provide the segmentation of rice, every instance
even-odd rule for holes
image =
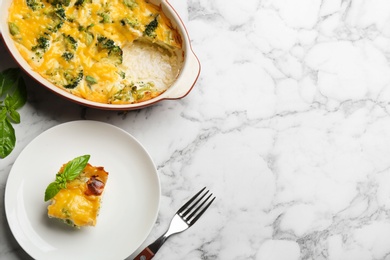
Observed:
[[[134,41],[134,42],[123,47],[123,62],[124,70],[126,74],[126,78],[134,82],[153,82],[154,86],[157,90],[162,92],[169,88],[178,76],[182,62],[178,54],[156,44],[143,41]]]

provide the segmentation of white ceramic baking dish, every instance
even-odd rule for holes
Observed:
[[[10,34],[7,21],[9,8],[13,0],[1,0],[0,7],[0,30],[6,46],[15,60],[26,73],[36,80],[42,85],[57,94],[69,100],[85,106],[107,110],[133,110],[143,108],[154,104],[163,100],[173,100],[183,98],[191,91],[199,76],[200,72],[200,63],[192,49],[188,33],[181,19],[173,7],[169,3],[167,0],[150,0],[150,2],[156,5],[161,5],[162,10],[171,21],[173,25],[178,31],[182,37],[184,57],[183,62],[183,66],[179,75],[173,85],[168,88],[164,93],[152,99],[140,103],[117,105],[100,103],[91,101],[75,96],[56,86],[31,69],[30,65],[26,62],[17,49]]]

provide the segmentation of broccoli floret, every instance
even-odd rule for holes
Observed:
[[[87,46],[90,46],[92,44],[94,37],[94,35],[90,32],[86,32],[85,35],[85,42]]]
[[[56,32],[63,26],[64,22],[63,20],[59,20],[53,27],[49,28],[49,31],[54,32]]]
[[[14,36],[20,33],[19,28],[15,23],[10,22],[8,23],[9,29],[9,30],[12,36]]]
[[[86,32],[85,37],[87,47],[88,45],[89,47],[92,43],[94,38],[94,35],[90,32]]]
[[[131,89],[132,94],[135,100],[141,100],[146,96],[150,96],[154,90],[155,91],[156,91],[155,86],[153,82],[146,82],[140,81],[133,85]]]
[[[67,81],[67,84],[63,86],[68,89],[73,89],[78,86],[79,83],[82,79],[84,75],[83,72],[83,70],[81,70],[77,75],[73,75],[69,73],[65,72],[64,75],[64,76]]]
[[[63,6],[59,6],[55,9],[54,13],[56,16],[62,20],[66,20],[65,9],[64,10]]]
[[[43,36],[42,36],[37,39],[37,45],[36,45],[32,47],[32,51],[36,51],[36,50],[40,49],[44,51],[46,51],[50,45],[50,43],[49,39]]]
[[[137,19],[134,20],[130,20],[129,18],[125,18],[121,20],[120,21],[120,22],[122,26],[129,25],[131,27],[136,29],[139,28],[140,23],[139,23]]]
[[[124,71],[121,71],[117,72],[122,79],[125,79],[126,75]]]
[[[81,25],[78,27],[78,30],[81,32],[87,31],[92,27],[95,25],[92,23],[91,24],[86,27],[85,27]]]
[[[51,17],[53,21],[48,28],[48,31],[51,32],[56,32],[62,27],[64,23],[67,19],[66,18],[65,10],[62,5],[58,5],[50,14]]]
[[[94,38],[94,34],[90,32],[89,33],[89,29],[95,25],[93,23],[91,24],[86,27],[85,27],[81,25],[78,28],[79,31],[84,33],[85,41],[86,45],[88,46],[92,44]]]
[[[72,58],[73,60],[74,54],[70,52],[64,52],[62,55],[62,56],[66,61],[70,61]]]
[[[65,48],[66,50],[62,55],[62,56],[66,61],[70,61],[74,56],[74,52],[77,48],[77,42],[72,36],[68,35],[63,35],[64,39]]]
[[[137,102],[144,99],[148,97],[152,97],[155,92],[157,91],[153,82],[147,82],[139,81],[141,82],[132,83],[126,86],[117,92],[113,97],[114,100],[119,101],[117,100],[124,101],[129,102],[129,101],[133,102]]]
[[[125,102],[133,101],[132,95],[131,92],[131,88],[130,91],[128,86],[125,87],[121,89],[113,95],[112,100],[109,102],[116,101],[127,101]]]
[[[70,0],[48,0],[47,2],[51,4],[51,5],[56,7],[59,6],[69,6],[70,2]]]
[[[41,3],[40,2],[39,0],[27,0],[26,2],[27,6],[33,10],[34,11],[38,10],[39,9],[44,7],[45,6]]]
[[[104,12],[101,12],[97,14],[101,17],[102,17],[102,21],[101,19],[100,23],[111,23],[111,19],[110,15],[108,11]]]
[[[122,62],[123,57],[123,53],[122,49],[118,46],[116,45],[114,41],[105,37],[100,36],[97,40],[98,40],[97,47],[98,45],[98,50],[101,51],[106,50],[108,53],[108,58],[110,58],[116,64],[121,64]]]
[[[118,46],[115,46],[114,48],[109,51],[109,56],[115,63],[116,64],[122,64],[123,60],[123,53],[122,49]]]
[[[115,52],[111,52],[108,57],[108,59],[110,59],[114,64],[118,65],[122,64],[123,60],[123,54],[122,50],[118,47]]]
[[[75,2],[75,6],[83,6],[85,2],[85,0],[78,0]]]
[[[115,42],[113,40],[109,39],[108,38],[103,36],[99,36],[97,40],[98,40],[98,47],[101,49],[105,49],[109,50],[114,47],[115,47]]]
[[[65,42],[65,46],[67,50],[76,50],[78,45],[77,41],[70,35],[64,35]]]
[[[124,0],[123,2],[125,6],[129,7],[131,9],[135,8],[137,5],[137,3],[133,0]]]
[[[92,0],[76,0],[75,4],[73,5],[76,6],[78,9],[78,7],[83,6],[84,6],[84,4],[88,3],[92,3]]]
[[[87,75],[85,78],[85,79],[87,82],[89,86],[97,83],[97,81],[94,77]]]
[[[149,37],[154,38],[156,37],[156,35],[155,31],[158,25],[158,21],[157,20],[158,16],[157,16],[145,27],[144,34],[145,35]]]

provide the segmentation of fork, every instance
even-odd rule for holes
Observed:
[[[168,230],[155,241],[148,246],[135,257],[134,260],[147,260],[152,259],[157,252],[164,243],[171,235],[179,233],[187,229],[193,225],[202,215],[212,203],[216,197],[215,196],[210,200],[213,194],[209,194],[205,199],[205,196],[209,193],[208,189],[203,195],[201,195],[204,190],[205,192],[206,186],[196,194],[176,212],[170,223]]]

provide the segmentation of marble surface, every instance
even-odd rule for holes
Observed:
[[[178,101],[166,101],[140,111],[112,112],[85,108],[61,99],[28,79],[28,102],[20,111],[23,122],[16,126],[17,144],[12,154],[0,162],[0,259],[30,259],[13,237],[6,220],[4,210],[4,191],[7,177],[14,161],[26,145],[38,135],[53,126],[66,122],[85,119],[106,122],[122,128],[137,138],[150,153],[157,167],[161,182],[162,194],[160,209],[156,224],[143,246],[149,244],[167,228],[170,219],[182,202],[203,186],[210,188],[218,199],[194,227],[180,234],[170,238],[154,259],[188,259],[325,260],[390,260],[390,1],[386,0],[188,0],[169,0],[186,24],[194,50],[202,63],[202,72],[196,85],[188,96]],[[0,68],[15,66],[1,43]]]

